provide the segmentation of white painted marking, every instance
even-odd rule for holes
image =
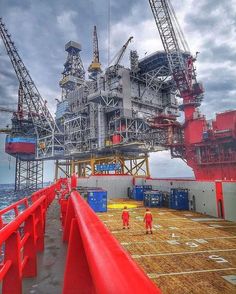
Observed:
[[[179,238],[181,236],[176,236],[173,232],[171,235],[172,238]]]
[[[158,229],[164,227],[161,225],[154,225],[152,226]]]
[[[136,244],[155,243],[162,243],[167,241],[165,240],[151,240],[147,241],[140,241],[132,242],[128,242],[127,245],[135,244],[138,243]],[[236,236],[231,236],[229,237],[210,237],[205,239],[210,240],[227,239],[235,239],[236,237]],[[184,239],[181,241],[197,241],[199,244],[200,242],[196,240],[204,240],[207,244],[208,242],[206,240],[202,239]],[[174,234],[173,232],[172,235]],[[175,236],[178,237],[180,236]]]
[[[205,244],[209,242],[204,239],[194,239],[195,241],[201,244]],[[216,239],[218,239],[217,236]]]
[[[210,258],[208,259],[211,259],[218,263],[228,263],[228,261],[222,257],[217,255],[212,255],[208,257]]]
[[[192,248],[196,248],[200,245],[195,244],[197,243],[191,242],[186,242],[185,244],[190,247]]]
[[[155,243],[162,243],[167,241],[165,240],[151,240],[147,241],[140,241],[132,242],[128,242],[127,245],[135,244],[138,243],[136,244]],[[236,236],[231,236],[233,237],[212,237],[206,238],[207,240],[211,240],[226,239],[235,239],[236,237]],[[195,241],[199,242],[196,240],[204,240],[202,239],[184,239],[181,241]],[[206,240],[204,241],[208,242]],[[172,234],[174,234],[173,232]]]
[[[201,222],[212,221],[225,221],[223,219],[211,218],[191,218],[192,221],[196,221],[200,222],[203,221]]]
[[[159,218],[160,221],[167,221],[165,220],[170,221],[174,221],[179,220],[177,221],[181,220],[179,221],[184,220],[187,222],[193,223],[191,222],[193,221],[186,219],[188,218],[184,217],[182,218]]]
[[[234,285],[236,285],[236,275],[225,275],[227,276],[222,276],[222,278],[223,278],[227,281]]]
[[[145,254],[139,256],[141,257],[149,257],[162,256],[177,255],[194,254],[206,253],[215,252],[227,252],[236,251],[236,249],[213,249],[215,250],[210,250],[194,251],[177,252],[155,253],[157,254]],[[174,239],[173,241],[175,241]]]
[[[178,228],[178,230],[184,231],[188,230],[186,231],[192,230],[190,231],[195,230],[204,230],[202,229],[206,230],[206,227],[204,226],[200,227],[194,227],[182,228]],[[172,229],[166,228],[162,228],[164,229],[159,229],[159,231],[163,231],[170,230]],[[209,226],[208,229],[212,229],[213,230],[218,228],[212,227]],[[141,232],[138,230],[136,230],[136,232]],[[119,232],[117,233],[121,233],[123,232]],[[228,225],[227,227],[229,227]],[[231,227],[233,227],[232,225]]]
[[[180,245],[180,243],[178,241],[174,240],[167,240],[166,242],[170,244],[171,245]]]
[[[183,214],[188,217],[189,216],[193,216],[193,214]]]
[[[157,278],[161,276],[166,276],[177,275],[192,274],[208,272],[212,272],[223,271],[235,270],[236,268],[218,268],[220,269],[216,269],[200,270],[193,271],[179,272],[173,272],[169,273],[157,274],[153,273],[147,274],[150,278],[155,279],[153,278]]]
[[[160,212],[157,214],[162,215],[166,214],[164,213],[166,212]]]
[[[220,227],[224,227],[222,225],[214,224],[209,224],[209,226],[217,228]]]
[[[172,226],[168,227],[170,230],[178,230],[179,228]]]

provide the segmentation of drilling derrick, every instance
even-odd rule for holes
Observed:
[[[92,62],[89,67],[88,71],[91,73],[91,77],[93,78],[97,78],[96,77],[99,72],[101,72],[101,64],[99,59],[99,55],[98,40],[97,31],[96,26],[94,26],[93,37],[93,58]]]
[[[76,87],[81,85],[84,83],[85,77],[85,72],[82,61],[80,56],[81,46],[78,42],[70,41],[65,45],[65,49],[68,53],[67,59],[64,65],[64,69],[62,73],[63,76],[59,84],[62,89],[62,100],[66,100],[68,98],[68,94],[72,91],[76,89]]]
[[[172,123],[172,132],[181,134],[181,128],[183,131],[183,142],[177,139],[177,143],[173,142],[169,144],[171,151],[173,157],[180,157],[185,160],[189,166],[193,168],[196,179],[206,180],[207,179],[225,179],[229,180],[236,179],[236,111],[230,111],[216,115],[216,119],[211,122],[207,122],[205,117],[200,114],[198,107],[201,103],[204,91],[202,84],[197,82],[196,70],[193,63],[197,60],[190,53],[182,32],[180,28],[173,8],[169,0],[148,0],[166,53],[171,74],[175,83],[176,89],[183,100],[180,109],[184,111],[185,117],[185,122],[182,127]],[[163,129],[167,123],[162,121]],[[158,122],[160,126],[160,118]]]

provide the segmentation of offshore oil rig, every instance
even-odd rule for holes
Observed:
[[[202,84],[197,81],[194,63],[197,56],[191,55],[169,0],[148,0],[164,49],[140,59],[137,51],[130,51],[130,67],[125,67],[120,64],[132,38],[128,39],[106,69],[102,69],[99,54],[97,27],[93,32],[93,58],[88,70],[88,79],[80,56],[81,44],[70,40],[65,46],[67,57],[59,84],[62,91],[54,119],[48,108],[47,101],[42,98],[19,54],[4,23],[0,18],[0,34],[19,81],[18,102],[17,111],[0,106],[0,110],[13,113],[11,128],[0,130],[7,134],[5,148],[6,152],[16,158],[16,191],[28,188],[35,190],[32,194],[0,210],[0,291],[4,294],[40,293],[47,294],[100,293],[104,294],[149,293],[194,293],[198,294],[233,293],[235,289],[236,269],[235,253],[236,189],[236,109],[220,113],[210,122],[199,111],[204,91]],[[173,158],[182,158],[194,171],[196,179],[155,179],[150,176],[148,157],[149,153],[169,149]],[[55,178],[64,175],[50,186],[43,188],[43,162],[47,160],[54,160],[56,164]],[[184,111],[184,123],[177,122],[180,111]],[[127,218],[123,226],[121,221],[124,211]],[[182,98],[181,106],[176,98]]]
[[[193,170],[197,180],[236,180],[236,110],[217,114],[215,120],[209,121],[198,110],[203,98],[203,85],[197,81],[195,64],[196,56],[192,56],[176,19],[173,7],[163,1],[149,1],[164,49],[140,59],[136,50],[130,52],[130,68],[120,65],[132,37],[130,37],[113,59],[110,65],[102,71],[99,55],[98,39],[96,25],[93,34],[93,59],[88,71],[88,79],[80,56],[81,44],[70,40],[64,47],[68,55],[65,63],[60,84],[62,95],[57,105],[56,118],[51,114],[47,106],[47,101],[43,99],[23,62],[13,41],[2,20],[0,20],[0,34],[19,81],[18,108],[13,114],[12,126],[6,138],[6,152],[16,158],[16,190],[26,186],[36,188],[41,186],[43,181],[43,160],[56,160],[56,179],[61,170],[67,177],[75,172],[80,176],[111,174],[121,174],[150,176],[148,158],[148,153],[169,149],[172,157],[182,158]],[[185,116],[184,125],[178,122],[179,111],[183,111]],[[182,106],[178,104],[177,97],[183,98]]]

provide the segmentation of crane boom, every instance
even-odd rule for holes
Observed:
[[[129,44],[133,38],[133,36],[131,36],[122,47],[114,57],[110,63],[110,66],[114,61],[114,66],[116,67],[120,62],[123,57],[126,50]]]
[[[99,63],[99,54],[98,43],[98,39],[96,26],[94,26],[93,39],[93,59],[94,61]]]
[[[23,92],[24,102],[27,106],[27,110],[32,119],[38,143],[37,146],[39,145],[44,146],[50,144],[47,148],[40,148],[37,152],[37,157],[44,157],[53,156],[55,147],[58,148],[62,148],[61,145],[60,140],[57,139],[55,135],[61,133],[57,125],[46,104],[46,102],[41,96],[37,88],[21,58],[14,43],[11,39],[11,36],[8,32],[5,25],[0,17],[0,34],[6,49],[8,55],[10,59],[14,69],[20,85],[22,92]]]
[[[201,99],[202,99],[203,89],[201,84],[197,83],[195,70],[193,64],[195,60],[189,52],[185,52],[187,46],[180,46],[186,43],[183,36],[182,32],[177,29],[173,24],[177,22],[178,26],[177,18],[175,21],[175,15],[171,6],[169,0],[148,0],[160,35],[165,51],[166,51],[169,65],[172,75],[178,89],[183,100],[184,107],[187,105],[191,105],[195,107],[200,105]],[[193,111],[191,109],[188,116],[192,116]],[[184,57],[183,53],[187,54],[188,57]]]
[[[101,72],[101,64],[99,58],[99,52],[98,41],[97,30],[96,26],[94,26],[93,35],[93,58],[92,62],[89,67],[88,70],[92,75],[92,77],[96,77],[98,72]]]

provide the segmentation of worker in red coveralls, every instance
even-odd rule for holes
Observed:
[[[151,211],[150,212],[148,208],[147,208],[144,216],[144,220],[146,228],[146,234],[148,234],[148,229],[150,229],[150,233],[152,234],[152,223],[153,219]]]
[[[129,212],[126,205],[125,207],[124,205],[124,208],[122,212],[123,227],[124,230],[126,227],[129,229]]]

